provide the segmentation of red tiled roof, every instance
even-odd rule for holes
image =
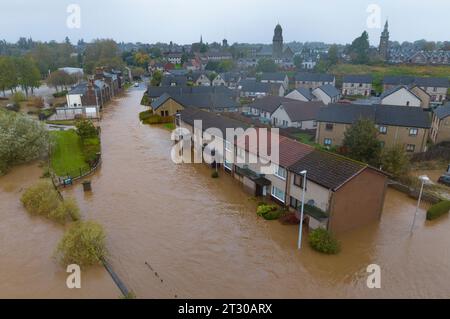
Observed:
[[[267,143],[267,151],[268,155],[271,155],[272,149],[272,136],[273,134],[274,141],[278,141],[279,149],[279,163],[275,163],[286,168],[292,165],[308,154],[312,152],[314,148],[308,145],[299,142],[287,137],[272,133],[272,129],[267,129],[267,135],[266,133]],[[260,139],[265,137],[259,132],[265,128],[255,128],[256,134],[258,141],[258,145],[249,145],[249,139],[244,136],[240,136],[237,140],[237,147],[243,147],[245,142],[245,150],[250,153],[257,155],[261,154],[260,153],[259,146],[261,140]]]

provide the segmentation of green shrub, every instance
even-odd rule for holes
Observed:
[[[100,153],[100,140],[97,136],[92,138],[87,138],[82,140],[82,152],[85,160],[88,164],[92,165],[97,159],[97,154]]]
[[[60,203],[60,200],[57,193],[51,183],[47,181],[42,181],[27,189],[23,194],[21,198],[21,201],[25,208],[30,214],[48,217],[53,211],[57,209]]]
[[[43,216],[59,223],[64,224],[71,219],[75,221],[80,220],[79,209],[74,199],[68,199],[63,202],[51,183],[47,181],[42,181],[37,184],[27,189],[21,197],[21,201],[28,212],[33,215]]]
[[[214,171],[211,175],[212,178],[218,178],[219,176],[218,172],[216,171]]]
[[[53,94],[53,97],[58,98],[58,97],[62,97],[67,96],[65,95],[69,92],[66,90],[62,90],[64,91],[57,92]]]
[[[58,245],[55,254],[56,259],[63,265],[76,264],[81,267],[85,267],[101,263],[106,254],[105,239],[105,234],[102,226],[94,222],[83,222],[79,221],[72,225],[65,233],[62,239]]]
[[[444,200],[432,206],[431,206],[427,212],[426,219],[429,220],[433,220],[438,218],[443,215],[448,213],[450,209],[450,201],[446,200]]]
[[[145,111],[139,113],[139,117],[140,121],[144,121],[151,117],[153,115],[151,111],[149,110]]]
[[[19,91],[20,92],[15,92],[12,96],[12,100],[14,104],[19,105],[21,102],[26,101],[26,97],[25,94]]]
[[[263,218],[267,220],[276,220],[280,218],[284,213],[284,211],[280,210],[272,210],[263,215]]]
[[[62,211],[65,218],[69,217],[74,221],[78,221],[81,219],[80,214],[80,210],[76,201],[74,198],[67,198],[59,205],[58,210]]]
[[[326,230],[322,228],[317,228],[319,229],[314,230],[309,234],[308,239],[310,246],[315,250],[327,254],[337,254],[340,250],[340,245],[338,241]]]
[[[260,216],[264,217],[267,213],[274,211],[277,209],[277,206],[273,205],[263,204],[261,205],[259,205],[257,209],[257,215]]]
[[[98,132],[92,121],[85,119],[81,119],[77,120],[75,125],[76,127],[77,134],[84,140],[85,139],[91,138],[98,137]]]

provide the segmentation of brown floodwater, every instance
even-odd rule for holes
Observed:
[[[95,267],[81,273],[81,289],[67,289],[66,282],[68,274],[62,266],[55,262],[53,255],[55,249],[64,232],[64,227],[40,217],[32,217],[24,209],[20,201],[20,197],[24,190],[37,181],[42,173],[42,169],[37,164],[15,167],[7,176],[0,177],[0,298],[119,298],[120,292],[115,286],[107,272],[101,267]]]
[[[327,256],[312,251],[305,241],[301,253],[297,249],[298,226],[284,226],[276,221],[266,221],[256,216],[256,200],[245,193],[239,183],[223,173],[219,179],[211,179],[210,169],[203,164],[177,165],[170,160],[170,132],[161,127],[140,125],[137,114],[144,109],[139,104],[143,90],[132,90],[124,97],[106,108],[102,122],[103,164],[99,171],[91,177],[93,194],[84,194],[80,183],[64,191],[64,196],[76,196],[86,218],[98,221],[105,227],[111,264],[124,283],[140,298],[283,298],[359,298],[402,297],[409,298],[430,297],[450,297],[450,220],[448,216],[431,223],[425,221],[426,204],[421,207],[414,233],[409,233],[416,202],[405,195],[388,189],[382,221],[339,236],[342,247],[341,254],[334,256]],[[56,267],[36,252],[36,245],[50,246],[47,238],[38,238],[22,245],[27,249],[19,258],[11,246],[14,241],[2,245],[1,250],[12,254],[2,258],[24,269],[24,277],[30,278],[29,272],[38,271],[45,274],[45,267]],[[6,283],[2,293],[7,297],[8,291],[34,296],[19,279],[20,274],[10,270],[8,277],[2,275]],[[381,289],[367,289],[367,266],[375,263],[381,267]],[[4,231],[11,236],[24,233],[32,239],[34,220],[32,224],[2,226],[2,240]],[[93,280],[102,287],[92,284],[91,296],[100,296],[110,286],[110,282],[100,280],[101,274],[92,274]],[[40,297],[54,297],[46,287],[45,280],[52,280],[47,273],[40,284]],[[9,204],[14,214],[24,215],[17,200]],[[55,227],[40,223],[40,227],[49,227],[55,232]]]

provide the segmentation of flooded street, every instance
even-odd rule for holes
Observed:
[[[97,221],[105,227],[111,264],[125,284],[140,298],[269,298],[327,298],[338,297],[363,298],[395,297],[416,298],[450,297],[450,220],[448,216],[432,223],[425,221],[426,204],[421,209],[413,236],[409,233],[416,202],[400,192],[388,189],[382,221],[340,236],[343,251],[337,256],[322,255],[311,250],[305,240],[301,253],[297,249],[298,226],[284,226],[276,221],[270,222],[256,216],[256,200],[245,193],[239,183],[223,173],[219,179],[211,179],[211,170],[204,165],[175,165],[170,158],[170,132],[162,128],[140,125],[137,114],[144,109],[139,104],[143,90],[131,90],[126,96],[107,107],[102,120],[102,141],[103,165],[92,178],[93,194],[83,194],[81,183],[64,191],[64,196],[76,196],[84,214],[83,218]],[[17,193],[29,183],[30,176],[38,176],[40,172],[36,167],[16,168],[11,174],[0,179],[1,245],[0,297],[18,296],[29,297],[70,297],[68,289],[58,286],[66,282],[54,279],[66,275],[51,259],[51,253],[63,230],[44,220],[31,218],[23,211]],[[117,298],[117,290],[102,269],[88,271],[85,281],[90,290],[83,297],[106,297]],[[381,266],[382,289],[367,289],[367,266],[374,263]]]

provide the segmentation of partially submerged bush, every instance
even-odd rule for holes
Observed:
[[[21,197],[21,201],[28,212],[33,215],[43,216],[59,223],[63,224],[71,219],[75,221],[80,219],[79,209],[75,200],[70,198],[65,201],[61,201],[59,195],[49,181],[42,181],[37,184],[27,189]]]
[[[259,205],[257,209],[257,215],[260,216],[264,217],[267,213],[274,211],[277,209],[277,206],[273,205],[263,204],[261,205]]]
[[[274,211],[270,211],[262,216],[264,217],[263,218],[267,220],[276,220],[280,218],[284,213],[282,210],[272,210]]]
[[[145,111],[139,113],[139,117],[140,121],[144,121],[151,117],[152,116],[152,112],[149,110]]]
[[[322,228],[319,228],[314,230],[309,234],[308,239],[310,246],[315,250],[327,254],[337,254],[340,250],[340,245],[338,241],[326,230]]]
[[[55,256],[60,263],[65,266],[72,264],[76,264],[81,267],[85,267],[101,263],[106,254],[105,239],[105,234],[102,226],[94,222],[86,221],[88,222],[77,222],[70,227],[65,233],[56,250]]]
[[[27,189],[23,194],[21,198],[22,203],[26,209],[30,214],[48,217],[53,211],[57,209],[60,203],[60,200],[57,193],[51,183],[47,181],[42,181]]]
[[[450,209],[450,201],[446,200],[444,200],[430,207],[427,212],[426,219],[428,220],[432,220],[436,219],[445,214],[449,213]]]

